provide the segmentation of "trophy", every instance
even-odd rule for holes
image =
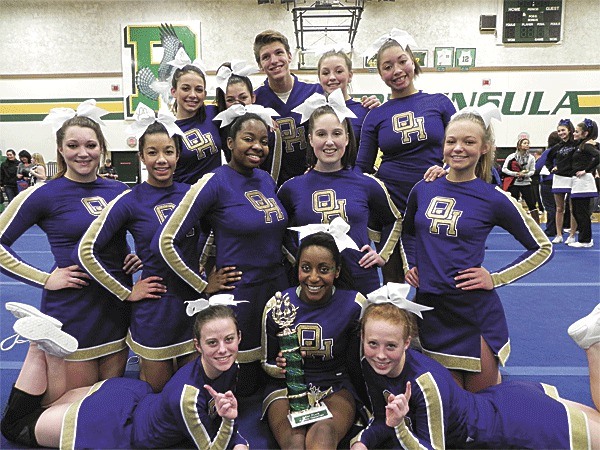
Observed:
[[[286,361],[286,381],[290,411],[288,419],[293,428],[309,424],[332,416],[326,405],[319,402],[327,393],[322,393],[315,387],[311,387],[310,396],[304,378],[304,371],[302,367],[302,357],[300,351],[296,329],[289,329],[295,319],[297,307],[291,304],[287,293],[284,297],[279,291],[275,295],[275,303],[271,310],[272,317],[275,323],[284,330],[277,334],[282,354]]]

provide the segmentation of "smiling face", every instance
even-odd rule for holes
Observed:
[[[247,86],[244,82],[240,81],[241,82],[231,83],[227,85],[225,96],[225,102],[227,109],[234,104],[239,104],[249,105],[255,102],[255,95],[251,92],[249,90]]]
[[[319,81],[324,91],[328,94],[339,88],[342,89],[345,98],[348,98],[348,84],[351,82],[353,74],[349,69],[346,61],[343,56],[334,55],[323,58],[320,62],[319,67]]]
[[[194,339],[195,347],[200,354],[203,367],[206,374],[209,378],[214,379],[229,369],[236,360],[241,336],[237,330],[234,321],[229,318],[215,318],[205,323],[200,330],[200,339]]]
[[[405,331],[403,326],[380,318],[368,318],[363,327],[362,337],[363,343],[363,352],[366,360],[377,374],[391,377],[395,377],[399,376],[403,369],[405,361],[405,352],[410,343],[410,338],[404,339]]]
[[[311,132],[309,136],[309,141],[314,151],[317,161],[315,169],[322,172],[331,172],[343,169],[341,159],[345,154],[349,139],[345,125],[340,122],[336,115],[331,113],[321,115],[315,119],[311,127]]]
[[[144,163],[148,173],[148,184],[157,187],[167,187],[172,185],[173,181],[173,176],[178,159],[178,155],[174,140],[165,133],[154,133],[145,135],[143,152],[139,159]]]
[[[262,70],[267,76],[270,82],[279,83],[291,76],[289,66],[292,60],[292,55],[285,48],[284,44],[278,41],[274,41],[262,47],[259,52],[259,64]]]
[[[381,78],[392,91],[392,98],[399,98],[414,93],[414,89],[415,66],[410,54],[405,51],[397,44],[386,49],[381,52],[378,64],[378,68]]]
[[[206,97],[205,82],[199,73],[192,71],[186,71],[177,80],[176,88],[171,88],[171,93],[177,104],[177,119],[182,119],[189,118],[196,114],[202,105]]]
[[[82,182],[90,182],[95,180],[99,163],[103,150],[100,144],[95,131],[89,127],[69,126],[65,131],[62,143],[58,150],[64,159],[67,168],[65,176],[73,181]]]
[[[559,136],[560,139],[564,142],[568,141],[570,132],[569,133],[569,129],[565,126],[560,125],[560,126],[557,127],[557,132]]]
[[[454,120],[449,124],[446,130],[446,136],[444,146],[444,161],[448,163],[450,167],[449,179],[453,181],[466,181],[475,178],[475,168],[481,156],[489,151],[489,146],[483,142],[483,131],[481,126],[469,120]]]
[[[587,137],[588,133],[589,132],[585,131],[578,125],[577,127],[576,125],[573,135],[574,140],[578,141]]]
[[[299,258],[298,263],[298,275],[300,286],[300,298],[304,301],[309,303],[326,301],[331,297],[335,279],[339,277],[341,267],[337,267],[332,253],[326,248],[322,246],[313,245],[305,247]]]
[[[267,129],[264,123],[258,119],[249,119],[244,122],[236,133],[234,138],[230,137],[227,140],[227,144],[232,154],[229,166],[238,172],[244,174],[250,174],[254,168],[258,168],[268,155],[269,151]]]

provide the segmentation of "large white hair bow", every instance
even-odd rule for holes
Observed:
[[[368,302],[376,304],[383,303],[391,303],[399,308],[410,312],[423,319],[421,312],[431,310],[434,308],[421,305],[417,303],[408,300],[406,297],[410,289],[410,285],[390,282],[380,288],[366,295]]]
[[[369,47],[365,50],[361,56],[369,58],[376,54],[379,50],[383,44],[389,40],[393,40],[397,42],[401,45],[404,50],[406,50],[407,46],[413,49],[417,47],[417,44],[413,37],[407,32],[396,28],[392,28],[388,33],[381,36],[371,43]]]
[[[224,93],[226,90],[228,81],[232,75],[247,77],[258,72],[258,68],[254,65],[250,65],[243,61],[239,60],[235,60],[231,62],[231,68],[225,66],[221,66],[218,70],[216,74],[216,84]]]
[[[296,227],[289,227],[290,230],[298,231],[299,235],[299,241],[310,235],[320,232],[324,232],[329,234],[333,237],[340,252],[347,248],[350,248],[355,250],[359,250],[357,245],[347,234],[350,229],[350,225],[344,221],[341,217],[337,217],[329,224],[312,224]]]
[[[356,116],[346,105],[342,91],[338,88],[326,97],[322,94],[318,93],[313,94],[300,105],[293,109],[292,111],[302,115],[300,123],[308,121],[311,115],[317,108],[328,105],[332,108],[341,123],[346,118],[356,118]]]
[[[201,59],[197,58],[192,62],[190,58],[182,46],[177,52],[174,60],[168,62],[168,64],[178,69],[181,69],[187,65],[191,65],[197,68],[202,71],[202,73],[206,75],[206,67],[204,63],[203,63]]]
[[[211,306],[220,305],[231,306],[235,306],[239,303],[246,302],[250,302],[246,300],[234,300],[234,296],[230,294],[218,294],[210,297],[209,300],[204,299],[200,299],[192,301],[188,301],[184,302],[187,303],[186,310],[187,315],[191,317],[197,313]]]
[[[491,119],[494,118],[501,122],[502,118],[501,113],[498,107],[493,103],[487,103],[477,107],[466,107],[456,112],[451,118],[451,120],[466,114],[472,113],[481,117],[484,122],[486,128],[490,127]]]
[[[221,128],[226,126],[233,122],[237,118],[249,113],[253,113],[257,115],[269,126],[271,126],[272,118],[279,115],[273,108],[266,108],[260,105],[253,104],[247,105],[239,104],[235,104],[224,111],[216,115],[213,120],[221,120]]]
[[[100,118],[110,112],[96,106],[96,99],[87,99],[78,106],[76,111],[70,108],[52,108],[49,114],[44,118],[42,122],[51,125],[54,133],[58,131],[66,121],[76,116],[84,116],[103,126],[106,124]]]
[[[161,106],[158,112],[158,116],[156,116],[154,110],[149,107],[145,104],[140,102],[136,108],[134,115],[134,122],[127,127],[126,133],[135,135],[138,140],[145,132],[149,126],[156,122],[160,123],[164,126],[171,137],[175,134],[178,134],[184,136],[183,132],[175,122],[176,118],[165,106]]]

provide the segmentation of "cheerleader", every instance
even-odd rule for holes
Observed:
[[[300,107],[304,120],[309,118],[308,125],[310,149],[308,155],[308,165],[314,168],[305,174],[291,179],[284,183],[277,193],[289,216],[289,225],[300,226],[311,224],[329,224],[338,216],[350,225],[349,235],[358,247],[345,249],[342,253],[343,262],[349,270],[359,291],[365,294],[378,288],[380,284],[377,268],[383,266],[397,243],[401,230],[401,217],[382,182],[371,176],[352,170],[356,154],[355,142],[351,137],[351,127],[347,118],[353,113],[346,107],[341,89],[337,89],[326,98],[316,93]],[[373,235],[369,227],[380,229],[389,225],[393,230],[380,245],[381,251],[377,253],[370,245]]]
[[[173,183],[173,175],[180,153],[180,137],[183,133],[175,123],[175,118],[170,112],[160,110],[157,120],[153,111],[141,102],[136,109],[136,121],[130,128],[129,133],[137,136],[139,143],[139,159],[146,167],[148,175],[147,181],[122,194],[110,203],[83,236],[78,249],[80,264],[92,277],[121,300],[131,302],[131,322],[127,339],[128,346],[140,357],[140,379],[148,382],[155,392],[160,392],[177,368],[186,363],[195,353],[192,337],[193,318],[187,315],[185,302],[198,298],[197,292],[170,270],[161,258],[151,252],[150,244],[156,231],[181,200],[190,187],[187,183]],[[113,236],[125,229],[133,236],[137,253],[143,264],[143,270],[140,280],[132,287],[119,282],[106,267],[99,254],[100,250],[111,243]],[[188,264],[198,261],[198,234],[195,230],[187,235],[181,244]]]
[[[495,105],[489,104],[479,109],[462,109],[452,120],[446,130],[444,157],[449,166],[449,175],[431,182],[419,182],[411,191],[403,224],[403,232],[415,240],[415,261],[409,260],[411,267],[406,276],[406,281],[417,289],[415,302],[436,308],[420,322],[420,340],[425,354],[437,360],[452,371],[459,385],[474,392],[500,382],[498,363],[504,364],[510,353],[510,343],[504,310],[495,289],[518,279],[537,269],[551,258],[552,246],[545,234],[517,202],[498,187],[484,181],[489,176],[494,153],[493,134],[490,124],[491,117],[500,117]],[[512,234],[526,250],[509,264],[492,273],[482,267],[485,251],[485,241],[494,226],[500,226]]]
[[[128,378],[114,378],[87,387],[69,391],[52,406],[43,409],[40,398],[54,374],[45,365],[49,355],[39,348],[46,347],[51,340],[56,348],[68,347],[70,336],[42,317],[27,317],[19,319],[15,324],[31,342],[31,349],[26,358],[16,383],[12,390],[1,423],[2,434],[8,439],[28,447],[77,448],[167,448],[189,443],[201,450],[248,450],[248,443],[237,431],[238,406],[234,392],[238,367],[235,361],[241,336],[234,313],[226,305],[210,306],[206,301],[205,308],[198,313],[193,328],[195,349],[201,357],[181,368],[169,381],[161,393],[154,393],[146,382]]]
[[[374,414],[372,421],[352,442],[351,450],[386,448],[421,448],[434,449],[457,448],[581,448],[600,449],[600,317],[600,304],[593,312],[570,327],[569,334],[587,352],[590,374],[590,384],[597,409],[560,398],[555,387],[541,383],[523,381],[505,382],[476,393],[470,393],[457,386],[448,370],[434,360],[410,348],[411,338],[416,332],[411,314],[403,308],[412,303],[404,299],[400,303],[397,298],[393,303],[377,303],[368,305],[361,322],[361,333],[364,356],[362,364]]]
[[[306,383],[321,402],[327,406],[333,417],[321,420],[310,425],[292,428],[287,418],[290,408],[284,381],[285,373],[285,359],[281,355],[277,335],[282,330],[274,321],[270,312],[277,298],[272,298],[265,307],[263,315],[263,351],[262,362],[264,370],[272,377],[267,387],[263,404],[263,414],[267,419],[275,438],[282,449],[311,448],[321,448],[334,449],[350,429],[355,419],[356,405],[356,392],[351,382],[348,367],[349,359],[357,356],[351,350],[353,340],[357,339],[358,321],[365,299],[359,292],[347,289],[351,286],[352,280],[342,264],[339,250],[333,237],[321,231],[303,238],[298,251],[297,260],[299,286],[287,289],[281,293],[297,309],[293,325],[298,335],[299,347],[303,354],[303,368]]]
[[[43,288],[40,310],[62,323],[62,330],[78,339],[79,348],[67,357],[67,362],[47,361],[53,375],[52,384],[46,392],[44,404],[50,403],[69,389],[89,385],[101,380],[123,374],[127,357],[125,340],[129,322],[129,308],[87,275],[78,265],[73,255],[80,238],[109,202],[128,189],[124,183],[99,178],[97,174],[100,158],[106,151],[106,142],[99,123],[105,111],[95,106],[95,100],[88,100],[78,107],[77,112],[67,108],[53,109],[44,121],[52,124],[56,133],[58,172],[54,178],[46,183],[36,185],[14,199],[0,218],[0,268],[3,273],[32,286]],[[35,267],[20,258],[10,246],[33,225],[38,225],[47,235],[54,261],[49,273]],[[129,256],[125,230],[115,235],[110,245],[102,249],[102,257],[114,276],[123,283],[130,283],[130,277],[125,273],[135,271],[140,266],[139,258]]]
[[[171,94],[175,100],[174,108],[177,119],[177,124],[184,133],[182,151],[175,170],[174,181],[189,184],[193,184],[205,174],[210,172],[221,165],[222,161],[221,151],[222,143],[218,126],[212,122],[218,111],[215,105],[204,105],[206,97],[206,79],[205,70],[200,60],[195,60],[193,64],[183,48],[178,51],[175,61],[168,63],[176,67],[172,80]]]
[[[598,137],[598,125],[592,119],[586,119],[577,125],[574,134],[574,138],[576,147],[571,159],[571,168],[573,176],[571,195],[572,213],[575,218],[579,232],[578,242],[569,243],[569,246],[580,248],[589,248],[593,246],[591,223],[591,204],[590,199],[597,197],[598,193],[593,174],[600,161],[600,156],[598,145],[594,140]]]
[[[229,273],[225,283],[234,287],[233,293],[236,300],[248,300],[235,307],[236,312],[244,338],[241,345],[238,359],[241,364],[239,395],[249,395],[258,389],[260,370],[260,321],[265,303],[273,294],[287,286],[287,279],[283,264],[282,242],[287,223],[287,215],[276,195],[276,186],[269,174],[258,168],[269,152],[266,120],[272,120],[268,114],[260,115],[241,111],[241,115],[231,124],[228,145],[232,154],[231,162],[206,175],[190,189],[155,237],[157,250],[175,273],[199,293],[205,292],[207,283],[198,273],[194,264],[187,261],[182,249],[186,236],[200,220],[206,231],[213,230],[216,248],[215,264],[217,269],[234,266],[237,271]],[[234,106],[227,111],[234,112]]]

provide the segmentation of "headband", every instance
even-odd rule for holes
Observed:
[[[330,106],[338,118],[341,123],[346,118],[356,118],[356,116],[346,105],[343,93],[339,87],[326,97],[322,94],[318,93],[313,94],[300,105],[293,109],[292,111],[302,115],[300,122],[301,123],[308,121],[312,113],[318,108],[324,106]]]
[[[361,56],[369,58],[377,54],[377,53],[384,43],[390,40],[393,40],[400,44],[405,51],[407,47],[416,48],[417,46],[415,39],[407,32],[396,28],[392,28],[387,34],[381,36],[372,43],[370,45],[363,53]]]
[[[501,122],[502,118],[499,108],[493,103],[487,103],[477,107],[466,107],[456,112],[451,118],[451,120],[470,113],[481,117],[485,125],[486,130],[489,126],[492,118],[494,118]]]
[[[218,70],[216,74],[216,83],[218,88],[225,92],[229,81],[232,75],[243,77],[247,77],[258,72],[258,68],[254,65],[248,65],[245,61],[241,61],[231,61],[231,68],[225,66],[221,66]]]
[[[149,107],[145,104],[140,102],[136,108],[134,115],[135,121],[126,128],[126,133],[135,135],[138,140],[146,131],[149,126],[156,122],[162,124],[166,129],[169,136],[171,137],[175,134],[177,134],[184,137],[184,133],[176,123],[176,118],[166,107],[161,106],[156,117],[154,110]]]
[[[271,126],[273,116],[280,116],[273,108],[266,108],[260,105],[253,104],[245,105],[237,103],[233,105],[224,111],[216,115],[213,120],[221,120],[221,128],[225,127],[239,117],[243,116],[248,113],[252,113],[258,115],[270,128]]]
[[[42,122],[51,125],[54,133],[56,133],[63,125],[66,121],[76,116],[86,117],[103,126],[106,124],[100,118],[110,112],[96,106],[96,99],[87,99],[78,106],[76,111],[70,108],[52,108],[49,114],[44,118]]]
[[[350,225],[345,222],[341,217],[337,217],[329,224],[313,224],[297,227],[289,227],[290,230],[298,231],[299,235],[299,241],[310,235],[320,232],[324,232],[331,235],[334,239],[337,246],[340,252],[347,248],[350,248],[355,250],[359,250],[357,245],[347,234],[350,229]]]
[[[230,306],[235,306],[239,303],[244,302],[248,302],[247,300],[243,300],[235,301],[233,295],[229,294],[218,294],[210,297],[208,300],[204,299],[200,299],[192,301],[186,301],[187,306],[186,308],[186,312],[189,317],[193,316],[197,313],[211,306],[221,305]]]
[[[380,288],[366,295],[368,304],[375,304],[390,303],[399,308],[415,314],[422,319],[422,312],[434,309],[434,308],[421,305],[417,303],[410,301],[406,297],[410,289],[410,285],[398,283],[390,282]]]

